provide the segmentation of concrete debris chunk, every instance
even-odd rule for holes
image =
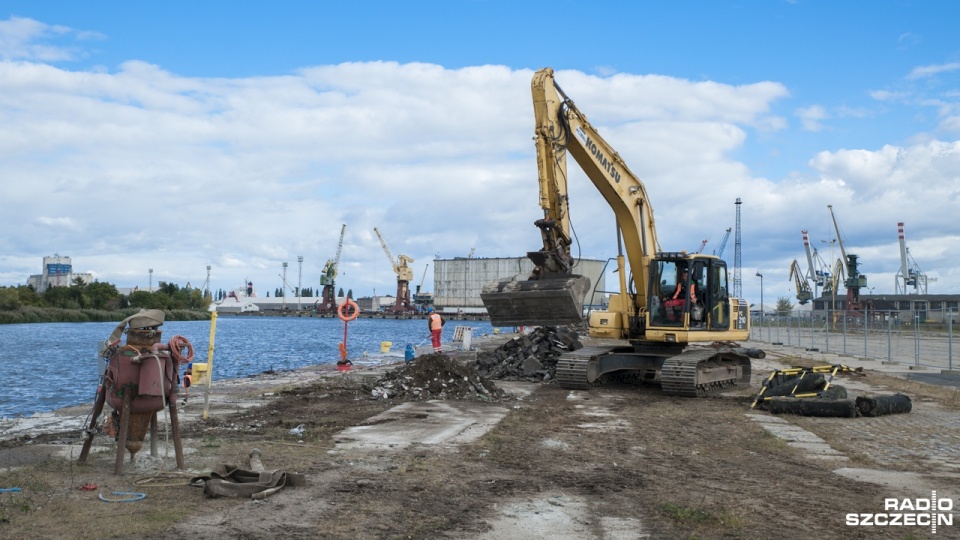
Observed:
[[[463,400],[496,401],[505,397],[505,393],[491,381],[482,377],[472,365],[465,365],[440,352],[417,357],[410,362],[386,374],[367,388],[374,399],[389,399],[419,401],[447,399]]]
[[[496,380],[521,380],[541,382],[548,382],[555,378],[557,360],[562,354],[582,348],[576,332],[570,329],[544,326],[536,328],[528,334],[521,335],[505,343],[493,351],[482,351],[477,355],[476,370],[481,376]]]

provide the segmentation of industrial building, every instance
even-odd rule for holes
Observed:
[[[441,311],[486,312],[480,297],[480,292],[485,284],[519,275],[523,280],[531,274],[534,268],[533,262],[526,257],[514,258],[487,258],[460,257],[452,259],[434,259],[434,280],[433,303]],[[574,272],[589,278],[594,287],[585,300],[585,307],[604,305],[606,301],[604,268],[607,262],[598,260],[578,259],[574,267]]]
[[[43,261],[42,274],[36,275],[31,275],[27,280],[27,285],[32,287],[39,293],[45,292],[49,287],[64,286],[70,286],[78,277],[84,284],[93,282],[93,276],[89,273],[73,273],[72,262],[71,257],[56,255],[44,257]]]
[[[524,279],[532,273],[534,265],[528,258],[484,258],[465,257],[450,259],[437,259],[433,260],[434,272],[434,290],[432,294],[432,305],[441,312],[468,315],[481,315],[487,313],[479,296],[483,286],[487,283],[518,276]],[[257,312],[314,310],[319,298],[300,298],[292,297],[282,298],[258,297],[239,289],[217,304],[220,312]],[[604,273],[605,261],[580,259],[573,270],[579,274],[589,278],[594,287],[585,299],[584,308],[598,308],[607,304]],[[355,299],[362,311],[380,311],[394,305],[396,298],[392,296],[360,297]],[[340,303],[344,299],[337,297],[336,302]]]

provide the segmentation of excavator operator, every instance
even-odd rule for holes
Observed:
[[[683,269],[675,290],[673,294],[664,304],[667,310],[668,321],[681,320],[683,317],[682,313],[685,300],[685,296],[688,279],[688,273],[687,269]],[[696,304],[696,283],[691,282],[689,291],[691,304]]]

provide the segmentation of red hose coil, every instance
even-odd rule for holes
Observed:
[[[178,362],[178,364],[185,364],[191,362],[194,357],[194,348],[188,339],[180,335],[174,335],[170,340],[168,344],[172,358]],[[188,350],[186,356],[182,355],[184,349]]]

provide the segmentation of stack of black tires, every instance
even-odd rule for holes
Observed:
[[[854,399],[849,398],[845,387],[831,384],[822,373],[801,372],[793,375],[776,374],[769,379],[757,402],[759,408],[768,410],[773,414],[794,414],[806,416],[829,417],[851,417],[863,416],[872,417],[910,412],[912,408],[911,398],[903,394],[870,397],[866,396],[859,396]]]

